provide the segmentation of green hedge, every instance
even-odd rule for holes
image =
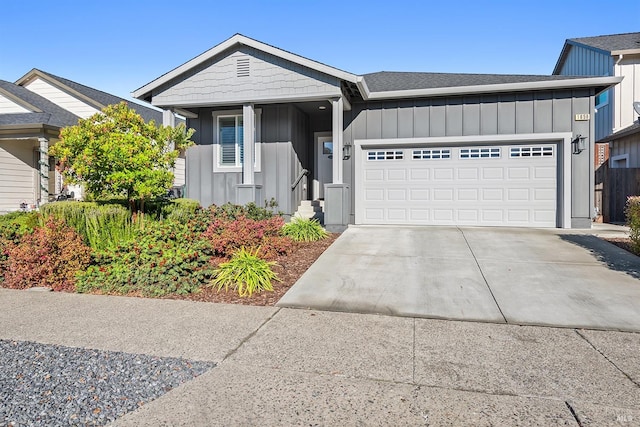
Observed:
[[[636,250],[640,252],[640,196],[629,196],[625,208],[625,212],[628,225],[630,229],[630,238]]]

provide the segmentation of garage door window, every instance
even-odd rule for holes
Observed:
[[[500,147],[492,147],[490,148],[468,148],[460,149],[460,154],[459,152],[460,159],[468,159],[491,158],[500,158]]]
[[[423,149],[419,150],[413,150],[412,158],[418,160],[446,159],[450,159],[451,155],[450,149]]]
[[[392,160],[401,160],[405,157],[403,151],[368,151],[367,156],[368,161]]]
[[[553,157],[553,146],[526,146],[522,147],[510,147],[510,157],[513,158],[536,157]]]

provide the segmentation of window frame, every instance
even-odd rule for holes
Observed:
[[[605,90],[595,95],[594,100],[595,108],[596,112],[601,108],[609,104],[609,96],[610,98],[609,90]],[[599,97],[600,99],[605,98],[604,100],[599,103],[598,102]]]
[[[238,109],[234,110],[218,110],[212,112],[213,122],[213,172],[242,172],[243,164],[240,160],[240,147],[236,140],[236,161],[235,165],[224,165],[221,163],[222,157],[222,146],[219,141],[220,123],[220,119],[233,117],[236,121],[236,130],[237,128],[237,118],[243,116],[243,109]],[[255,137],[254,150],[254,172],[261,172],[261,109],[254,109],[254,122],[255,126],[254,133]]]

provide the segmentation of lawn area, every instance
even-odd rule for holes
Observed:
[[[177,199],[149,205],[145,214],[131,214],[124,201],[86,202],[58,202],[44,205],[39,212],[15,213],[0,216],[0,287],[23,289],[34,287],[49,287],[56,291],[178,299],[259,305],[274,305],[334,240],[337,236],[326,232],[317,221],[295,220],[286,225],[283,217],[269,209],[250,204],[245,206],[225,205],[203,209],[195,200]]]

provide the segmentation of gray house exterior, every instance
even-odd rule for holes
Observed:
[[[324,200],[325,225],[334,231],[353,224],[460,225],[546,227],[590,227],[593,202],[593,161],[594,123],[591,117],[595,95],[621,81],[616,77],[534,76],[381,72],[357,76],[238,34],[135,91],[133,96],[187,117],[188,125],[196,130],[196,145],[187,151],[186,196],[200,200],[203,205],[256,202],[275,199],[282,211],[291,216],[303,200]]]
[[[604,138],[633,124],[636,116],[633,110],[633,101],[640,101],[640,32],[577,38],[566,40],[553,72],[554,75],[610,76],[619,76],[624,78],[622,83],[597,95],[595,104],[595,135],[596,141]]]

